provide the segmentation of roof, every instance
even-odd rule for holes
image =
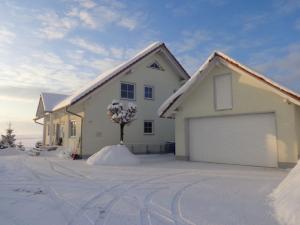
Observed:
[[[44,109],[45,112],[49,112],[53,111],[54,107],[60,102],[68,97],[68,95],[53,93],[49,93],[43,92],[42,94],[41,92],[41,97]]]
[[[245,72],[249,75],[261,81],[270,86],[274,89],[287,97],[287,98],[292,100],[295,104],[300,105],[300,95],[287,88],[282,86],[261,74],[240,63],[221,52],[215,51],[208,58],[205,62],[185,84],[180,88],[163,103],[159,108],[158,113],[160,117],[164,117],[168,110],[177,102],[182,99],[186,92],[195,85],[196,81],[201,81],[204,77],[205,72],[209,67],[212,62],[216,59],[219,60],[223,60],[227,63]]]
[[[53,109],[54,111],[70,105],[74,104],[97,89],[105,84],[120,74],[145,57],[154,52],[160,49],[165,50],[167,54],[171,61],[173,61],[176,66],[182,75],[186,79],[190,78],[188,74],[185,70],[180,64],[174,56],[162,42],[155,42],[147,47],[136,55],[127,61],[121,64],[114,68],[103,73],[94,80],[89,83],[85,86],[81,88],[77,91],[57,104]]]

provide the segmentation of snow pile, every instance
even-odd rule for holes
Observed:
[[[56,155],[60,158],[65,159],[69,159],[71,158],[72,150],[68,148],[60,147],[58,147],[56,151],[57,151],[57,154]]]
[[[139,163],[139,161],[137,157],[131,153],[125,145],[114,145],[110,146],[107,146],[103,148],[99,151],[88,158],[87,163],[87,164],[92,165],[135,165]]]
[[[283,224],[292,225],[300,225],[300,160],[297,164],[291,171],[288,175],[273,192],[271,195],[273,202],[273,206],[275,213],[276,218]]]

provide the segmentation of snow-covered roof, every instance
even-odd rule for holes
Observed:
[[[164,49],[168,55],[168,56],[173,62],[177,67],[180,72],[185,79],[190,79],[188,74],[172,54],[167,48],[164,43],[160,42],[155,42],[144,49],[129,60],[103,73],[94,80],[89,83],[71,95],[60,102],[54,107],[54,111],[67,106],[73,104],[77,102],[81,99],[106,83],[115,77],[120,74],[133,65],[148,55],[160,49]]]
[[[289,99],[293,101],[294,104],[300,105],[300,95],[287,88],[282,86],[261,74],[240,63],[221,52],[215,50],[202,65],[187,82],[172,95],[162,104],[158,110],[159,117],[165,117],[168,110],[177,102],[183,97],[190,88],[195,85],[197,81],[202,81],[206,74],[205,73],[212,61],[221,59],[233,66],[245,72],[249,75],[254,77],[267,84],[284,95]]]
[[[68,95],[53,93],[49,93],[43,92],[42,94],[41,92],[41,97],[44,109],[45,112],[49,112],[53,111],[55,106],[60,102],[68,97]]]

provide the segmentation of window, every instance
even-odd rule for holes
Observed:
[[[151,86],[146,86],[145,84],[144,89],[144,98],[147,99],[153,99],[153,87]]]
[[[232,93],[231,80],[231,76],[230,74],[226,74],[224,75],[218,75],[214,77],[214,86],[215,102],[215,106],[216,110],[221,110],[232,109],[233,105],[232,100]]]
[[[135,98],[135,86],[134,84],[126,83],[121,83],[121,99],[125,99],[134,100]]]
[[[144,134],[153,134],[154,133],[153,122],[154,121],[144,121]]]
[[[46,126],[47,134],[47,136],[50,136],[50,125],[48,123]]]
[[[161,66],[157,61],[154,62],[149,65],[149,68],[155,69],[159,70],[164,71],[164,70]]]
[[[71,134],[68,136],[72,137],[76,137],[76,121],[70,121],[70,130],[69,134]]]

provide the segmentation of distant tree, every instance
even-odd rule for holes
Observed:
[[[132,103],[128,103],[126,107],[124,107],[122,103],[121,103],[117,100],[113,100],[111,104],[107,107],[107,113],[111,120],[111,121],[120,125],[120,144],[123,144],[124,138],[124,126],[130,124],[135,118],[135,114],[136,116],[137,109],[136,105]]]
[[[6,135],[1,135],[2,137],[1,143],[3,143],[3,145],[8,145],[10,147],[15,147],[16,145],[15,146],[16,137],[15,139],[15,134],[13,134],[14,131],[11,126],[11,124],[9,121],[9,126],[7,130],[6,131]]]

